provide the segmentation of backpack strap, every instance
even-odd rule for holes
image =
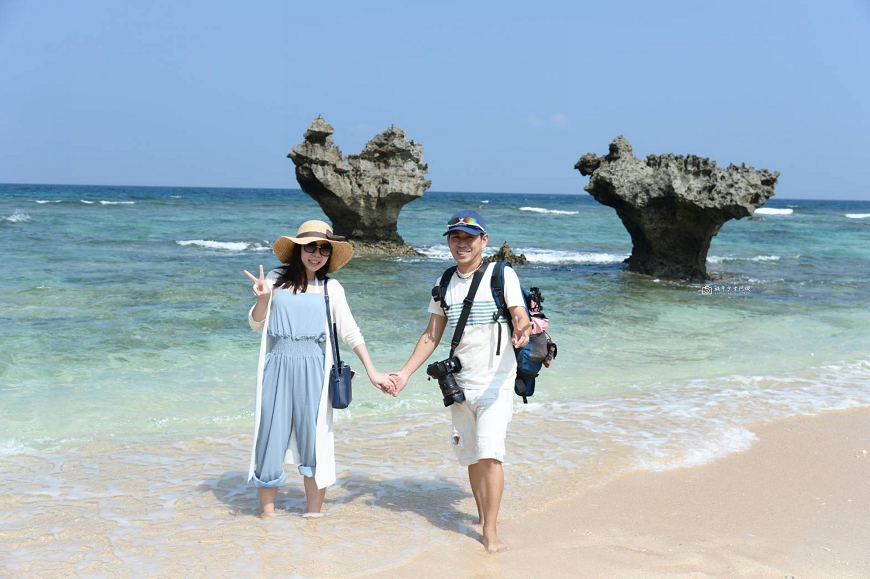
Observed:
[[[504,295],[504,270],[506,266],[511,266],[509,262],[500,261],[495,263],[491,278],[491,290],[496,306],[496,311],[493,315],[493,321],[498,323],[498,317],[504,316],[512,333],[513,332],[512,319],[509,311],[507,307]],[[501,324],[499,324],[498,337],[496,355],[500,355],[501,335]]]
[[[512,317],[508,309],[504,295],[504,270],[505,266],[513,266],[508,262],[497,262],[491,280],[491,287],[498,311],[494,315],[494,320],[503,312],[511,335],[513,335],[514,329]],[[536,376],[527,376],[527,374],[523,369],[523,361],[522,354],[523,348],[518,349],[514,347],[514,351],[517,362],[517,378],[522,379],[527,377],[532,378]],[[524,403],[527,403],[527,395],[521,395]],[[499,333],[499,347],[500,345],[501,337]]]
[[[453,266],[444,271],[441,277],[439,284],[433,287],[432,292],[432,297],[440,306],[445,314],[445,316],[450,307],[447,303],[446,298],[447,288],[453,275],[457,270],[457,266]]]
[[[475,295],[479,287],[485,272],[486,268],[480,267],[475,273],[467,295],[463,302],[463,308],[456,325],[451,343],[451,348],[449,357],[453,358],[455,350],[458,346],[464,331],[465,326],[470,315]]]

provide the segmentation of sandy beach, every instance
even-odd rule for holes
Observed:
[[[796,417],[750,428],[759,438],[748,451],[733,454],[706,465],[663,472],[637,472],[623,475],[600,488],[585,491],[578,489],[578,496],[502,524],[501,535],[513,550],[498,556],[485,556],[473,536],[453,550],[429,549],[407,564],[372,576],[379,577],[550,577],[628,578],[687,577],[870,578],[870,409],[864,408],[809,417]]]
[[[338,483],[328,493],[324,519],[306,520],[299,517],[304,501],[301,489],[292,478],[278,496],[278,516],[268,521],[258,520],[256,497],[238,466],[248,440],[195,439],[165,445],[94,443],[78,448],[74,458],[23,454],[3,463],[6,481],[19,485],[40,475],[45,484],[19,493],[0,493],[0,562],[6,576],[249,576],[261,574],[308,577],[761,577],[825,578],[870,576],[870,428],[870,409],[865,407],[752,425],[756,439],[749,448],[700,466],[660,471],[636,470],[613,476],[615,463],[603,460],[580,469],[560,468],[535,478],[543,463],[527,459],[540,451],[521,449],[520,438],[571,439],[572,426],[523,413],[515,417],[514,462],[509,465],[499,534],[513,549],[496,557],[484,553],[474,521],[474,505],[463,473],[445,453],[412,453],[433,444],[447,426],[445,417],[406,432],[388,426],[339,424],[345,435]],[[366,440],[364,455],[347,451]],[[621,448],[614,445],[601,454],[619,455]]]

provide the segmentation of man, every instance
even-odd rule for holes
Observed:
[[[465,400],[450,404],[453,427],[452,444],[461,464],[468,467],[469,480],[477,506],[485,549],[491,553],[503,552],[508,547],[498,538],[496,526],[504,485],[503,462],[505,455],[505,433],[513,411],[513,390],[517,364],[514,349],[527,345],[532,327],[525,309],[520,283],[514,269],[507,267],[504,271],[504,297],[514,328],[512,336],[503,312],[496,318],[497,306],[493,298],[490,281],[494,264],[483,265],[482,252],[489,242],[483,219],[475,211],[460,211],[451,218],[445,235],[457,269],[450,280],[444,299],[448,308],[446,313],[433,297],[429,304],[430,320],[410,358],[399,372],[391,374],[395,396],[405,387],[410,376],[428,359],[438,346],[448,321],[455,330],[475,274],[481,266],[485,268],[455,355],[460,361],[462,369],[454,373],[456,382],[463,392]]]

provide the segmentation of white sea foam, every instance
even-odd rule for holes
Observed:
[[[754,433],[741,426],[731,426],[699,439],[691,447],[685,448],[678,452],[671,452],[661,447],[654,448],[648,453],[642,453],[637,461],[636,466],[641,469],[659,472],[678,468],[696,466],[706,464],[733,453],[747,451],[757,438]]]
[[[1,218],[5,221],[13,223],[20,223],[27,222],[31,220],[31,216],[16,209],[11,215]]]
[[[846,214],[844,215],[848,218],[857,219],[866,218],[870,217],[870,213],[866,213],[864,214]]]
[[[435,246],[421,246],[415,247],[416,250],[427,258],[443,261],[447,261],[452,260],[452,255],[449,249],[446,245],[437,245]],[[491,247],[484,248],[483,255],[486,256],[493,255],[496,251]]]
[[[200,240],[186,240],[176,241],[177,244],[183,246],[195,246],[210,249],[239,252],[244,251],[248,248],[250,244],[243,242],[223,242],[211,240]]]
[[[549,265],[562,264],[620,263],[630,255],[620,254],[589,252],[575,252],[534,248],[513,248],[514,253],[526,255],[532,265],[537,264],[545,264]],[[445,246],[420,246],[414,248],[428,258],[444,261],[453,260],[449,249]],[[497,250],[491,246],[484,249],[483,256],[492,256]]]
[[[766,208],[762,207],[755,210],[754,214],[773,215],[788,215],[793,213],[793,209],[789,208],[788,209],[770,208]]]
[[[131,205],[136,203],[133,201],[110,201],[102,200],[99,202],[103,205]]]
[[[575,215],[579,213],[578,211],[555,210],[536,207],[522,207],[518,210],[523,211],[545,214],[570,215]]]
[[[86,204],[93,204],[96,202],[87,200],[81,199],[80,199],[80,202]]]
[[[486,204],[490,203],[490,200],[482,200],[481,202],[484,204]]]
[[[5,438],[0,440],[0,456],[11,456],[25,453],[26,449],[24,445],[18,440],[14,438]]]
[[[630,254],[620,254],[589,252],[575,252],[529,248],[528,249],[518,248],[513,251],[519,254],[524,254],[532,264],[570,264],[611,263],[622,263]]]
[[[170,197],[174,199],[179,199],[183,197],[184,196],[178,195],[171,195]]]
[[[730,261],[753,261],[757,262],[772,261],[776,261],[782,259],[777,255],[763,255],[751,257],[745,257],[729,255],[727,256],[708,256],[706,260],[710,263],[718,263]]]
[[[240,252],[251,251],[255,252],[266,251],[271,251],[271,246],[267,241],[250,243],[246,242],[229,242],[197,239],[199,240],[178,240],[174,242],[181,246],[194,246],[214,250],[232,252]]]
[[[38,204],[57,203],[59,203],[63,201],[61,200],[36,200],[35,202]]]

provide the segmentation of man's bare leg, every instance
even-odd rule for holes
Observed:
[[[306,495],[307,507],[306,513],[319,513],[325,500],[326,488],[318,489],[316,482],[314,477],[303,477],[304,481],[304,487]]]
[[[482,470],[479,464],[477,463],[468,466],[468,472],[470,484],[477,508],[479,517],[478,525],[483,525],[485,520],[483,506],[483,501],[481,495],[481,483]]]
[[[260,519],[266,519],[273,515],[278,489],[276,488],[258,488],[258,495],[261,508],[261,512]]]
[[[480,488],[483,506],[483,543],[488,553],[496,553],[505,551],[509,548],[498,537],[496,528],[497,524],[497,519],[504,488],[504,476],[502,463],[494,459],[480,459],[477,465],[481,471]]]

